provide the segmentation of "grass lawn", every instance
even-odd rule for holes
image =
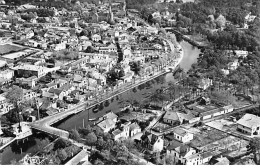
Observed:
[[[25,48],[17,46],[14,45],[7,44],[3,45],[0,45],[0,53],[1,55],[6,54],[12,52],[20,51],[21,50]]]

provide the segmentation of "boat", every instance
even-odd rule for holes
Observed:
[[[93,110],[93,113],[97,113],[98,111],[98,105],[97,105],[93,108],[92,112]]]
[[[89,119],[89,121],[94,121],[98,119],[99,118],[93,118]]]

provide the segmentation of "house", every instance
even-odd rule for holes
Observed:
[[[251,15],[251,12],[249,12],[245,17],[245,21],[248,22],[253,22],[255,20],[256,16],[255,15]]]
[[[129,126],[131,123],[129,122],[125,124],[122,124],[121,128],[114,130],[112,133],[114,137],[114,140],[117,141],[129,138]]]
[[[0,78],[7,79],[7,80],[11,80],[14,76],[14,71],[9,69],[2,71],[0,71]]]
[[[153,151],[154,152],[160,152],[162,151],[164,146],[164,142],[162,138],[159,136],[152,134],[146,132],[146,133],[141,136],[141,142],[143,146],[144,147],[145,147],[149,150]]]
[[[241,119],[237,121],[237,130],[243,133],[247,134],[251,136],[255,135],[259,135],[260,133],[260,117],[256,116],[252,114],[245,114]]]
[[[202,153],[201,154],[202,164],[208,163],[213,156],[213,153],[211,152],[204,152]]]
[[[231,70],[236,70],[238,68],[239,64],[238,59],[236,59],[232,62],[228,63],[228,69]]]
[[[94,34],[92,37],[92,41],[97,42],[101,40],[101,36],[97,34]]]
[[[167,111],[164,116],[163,119],[164,122],[169,124],[174,125],[180,123],[177,113],[174,111]]]
[[[140,126],[136,123],[133,123],[129,125],[129,129],[130,127],[129,132],[130,130],[129,136],[132,137],[138,133],[142,131],[141,130]]]
[[[28,100],[33,99],[31,98],[37,97],[37,93],[31,90],[23,89],[23,99]]]
[[[99,47],[99,53],[102,54],[113,53],[117,53],[117,48],[113,43],[105,47]]]
[[[97,126],[101,128],[102,129],[104,133],[106,133],[115,128],[116,126],[116,121],[115,123],[112,119],[108,118],[109,119],[106,119],[97,124]]]
[[[35,87],[36,85],[37,77],[35,76],[31,76],[33,77],[25,78],[16,78],[16,81],[20,83],[21,84],[25,84],[31,88]]]
[[[110,119],[114,122],[116,123],[118,120],[118,116],[114,113],[112,111],[108,113],[103,116],[103,119]]]
[[[175,130],[174,128],[173,132],[175,139],[183,143],[185,143],[190,142],[193,138],[193,134],[188,132],[181,128],[175,127]]]
[[[237,57],[241,57],[246,58],[248,55],[248,51],[240,50],[235,50],[234,52]]]
[[[204,78],[199,80],[198,88],[205,90],[206,89],[210,86],[212,85],[212,80],[208,78]]]
[[[185,159],[193,155],[194,154],[196,154],[196,150],[194,148],[187,146],[189,145],[184,145],[180,143],[173,141],[172,140],[166,148],[166,152],[168,156],[173,157],[176,163],[183,164],[187,164],[185,163],[190,162]]]
[[[209,162],[210,165],[229,165],[230,163],[230,161],[225,157],[222,156],[222,155],[218,158],[212,158]]]
[[[184,164],[189,165],[198,165],[202,164],[202,161],[201,154],[197,153],[195,154],[194,154],[190,156],[186,157],[186,163]]]
[[[18,76],[28,77],[32,76],[36,76],[38,78],[45,76],[49,71],[50,73],[50,69],[45,67],[33,65],[28,64],[25,64],[18,66],[14,68],[16,71]]]
[[[0,60],[0,68],[1,68],[7,65],[7,62],[3,60]]]
[[[1,95],[0,96],[0,115],[1,115],[8,113],[12,108],[13,110],[13,104],[9,103],[5,97]]]
[[[22,139],[30,135],[32,135],[32,131],[30,126],[29,123],[25,122],[19,122],[21,123],[17,123],[13,125],[12,126],[12,130],[14,135],[15,135],[17,139]]]
[[[126,73],[128,74],[124,74],[126,75],[121,78],[124,82],[124,83],[128,83],[132,82],[133,76],[133,74],[131,73]]]

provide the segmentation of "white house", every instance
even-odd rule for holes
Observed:
[[[180,144],[176,143],[173,141],[171,141],[169,145],[168,147],[167,145],[166,151],[167,155],[171,157],[173,157],[176,162],[180,162],[182,164],[186,164],[189,160],[187,161],[186,157],[187,158],[188,158],[193,155],[196,154],[196,150],[194,148],[190,147],[187,145]]]
[[[234,52],[237,57],[243,57],[244,58],[248,56],[248,51],[240,50],[235,50]]]
[[[198,86],[198,88],[205,90],[206,89],[210,86],[212,85],[212,80],[208,78],[204,78],[200,80]]]
[[[132,123],[129,122],[127,123],[122,125],[122,127],[113,131],[112,133],[114,136],[114,140],[117,141],[124,139],[130,138],[129,137],[129,135],[130,131],[129,133],[130,127],[128,126]]]
[[[176,127],[173,131],[174,135],[174,138],[177,140],[183,142],[181,143],[186,143],[191,141],[193,138],[193,134],[190,133],[181,128]]]
[[[97,34],[94,34],[92,37],[92,41],[93,41],[97,42],[101,40],[101,36]]]
[[[232,62],[228,63],[228,69],[231,70],[236,70],[238,68],[239,64],[238,60],[236,60],[238,59],[234,60],[234,62]]]
[[[105,47],[101,47],[99,48],[99,52],[100,54],[113,53],[117,53],[117,47],[113,44],[111,44]]]
[[[14,76],[14,72],[15,71],[11,70],[7,69],[9,70],[0,71],[0,78],[6,79],[9,80],[13,78]]]
[[[111,119],[107,118],[109,119],[106,119],[97,124],[97,126],[101,128],[102,129],[104,133],[106,133],[115,128],[116,126],[116,122],[115,122]]]
[[[32,131],[30,126],[29,123],[25,122],[24,122],[19,123],[21,124],[17,123],[13,125],[12,126],[13,130],[13,134],[16,135],[17,140],[18,139],[22,139],[30,135],[32,135]]]
[[[260,117],[256,116],[252,114],[245,114],[241,119],[237,121],[237,130],[243,133],[247,134],[251,136],[255,135],[259,135],[260,133]]]
[[[1,94],[0,97],[0,115],[1,115],[8,113],[12,108],[13,110],[13,104],[8,103],[7,99],[3,96]]]
[[[130,133],[129,136],[132,137],[138,133],[141,132],[141,129],[139,125],[135,123],[133,123],[130,125],[129,126],[130,130],[129,128]]]

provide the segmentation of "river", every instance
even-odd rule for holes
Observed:
[[[108,111],[112,110],[114,112],[118,112],[121,106],[120,101],[128,99],[136,99],[138,102],[145,98],[148,94],[153,92],[157,89],[163,86],[167,86],[168,81],[173,81],[175,80],[171,72],[167,74],[159,77],[146,83],[141,85],[136,88],[124,93],[109,100],[108,103],[103,103],[103,109],[101,109],[96,113],[93,112],[93,109],[89,109],[89,118],[95,118],[100,117]],[[15,142],[7,147],[0,151],[0,164],[10,164],[12,159],[18,160],[22,159],[27,153],[33,154],[37,152],[38,146],[42,139],[46,137],[46,135],[42,136],[43,135],[34,135],[30,137],[29,136],[29,140],[25,140],[24,143],[21,140],[19,143]],[[195,63],[201,51],[195,47],[184,41],[180,43],[184,51],[184,56],[179,66],[185,71],[189,70],[192,64]],[[55,127],[65,130],[70,130],[76,128],[82,127],[84,118],[85,124],[87,124],[88,112],[84,111],[68,118],[59,123],[55,123]],[[23,149],[21,154],[20,147],[24,148]]]
[[[83,121],[84,119],[84,124],[89,124],[87,123],[88,114],[90,119],[92,119],[103,116],[106,112],[110,111],[110,110],[116,113],[120,111],[120,107],[122,107],[122,103],[119,102],[122,102],[128,99],[132,100],[134,99],[138,101],[139,102],[147,97],[149,93],[153,93],[155,90],[160,88],[163,86],[167,86],[169,81],[175,81],[174,77],[173,77],[172,73],[167,73],[167,74],[159,77],[144,84],[143,84],[136,88],[128,91],[116,97],[111,99],[106,103],[102,103],[100,110],[96,113],[93,112],[93,108],[92,108],[87,111],[82,112],[68,118],[54,125],[56,127],[65,130],[70,130],[74,128],[78,128],[83,126]],[[185,71],[189,70],[192,64],[196,62],[198,57],[200,53],[199,49],[189,44],[188,42],[183,41],[182,40],[181,45],[184,51],[184,56],[180,64],[180,67],[184,69],[184,71]]]

